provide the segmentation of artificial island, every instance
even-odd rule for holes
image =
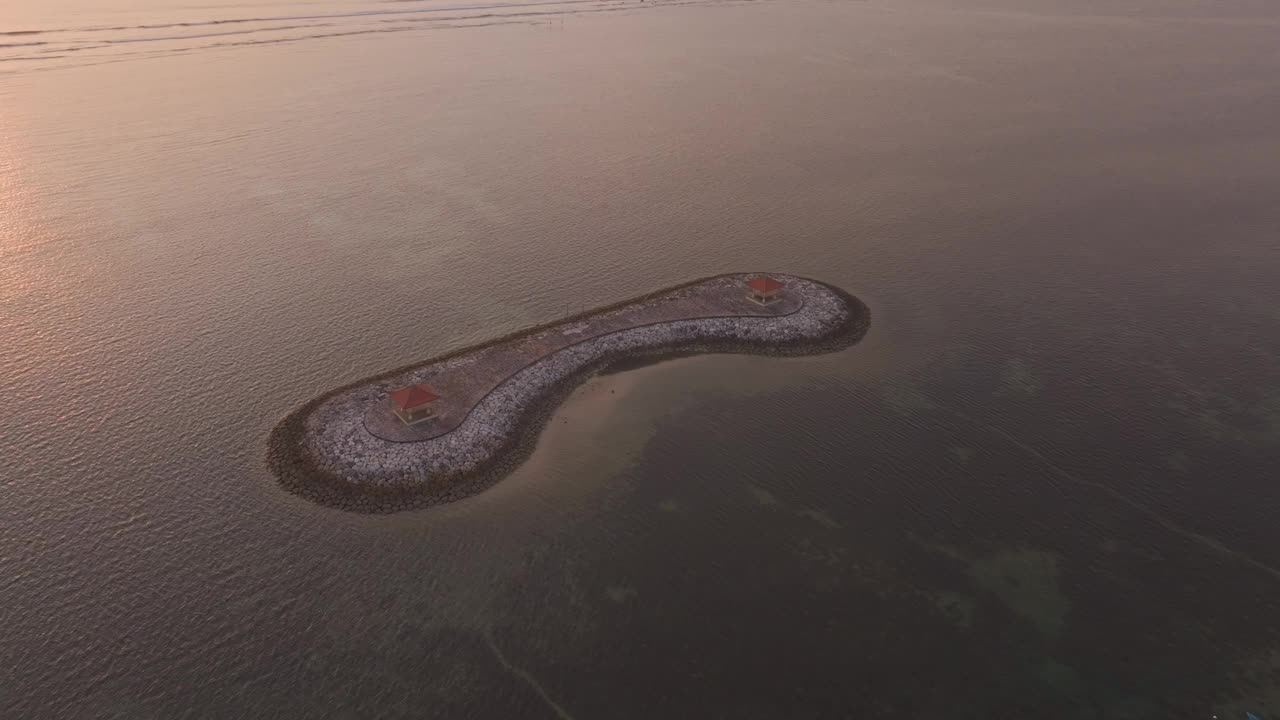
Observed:
[[[856,343],[869,328],[870,312],[861,301],[839,288],[807,278],[779,274],[737,273],[703,278],[456,351],[333,390],[302,405],[278,423],[268,439],[268,463],[284,488],[323,505],[365,513],[395,512],[453,501],[479,492],[511,472],[527,456],[553,408],[587,377],[614,366],[695,353],[740,353],[788,356],[832,352]]]

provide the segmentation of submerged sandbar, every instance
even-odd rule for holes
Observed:
[[[611,365],[678,353],[713,352],[795,355],[829,352],[855,343],[869,327],[869,312],[863,303],[840,289],[804,277],[752,274],[723,275],[697,280],[464,349],[331,391],[290,413],[273,429],[268,444],[268,462],[284,488],[322,504],[360,512],[392,512],[449,502],[479,492],[512,471],[527,454],[551,410],[577,383]],[[430,409],[420,418],[404,412],[405,401]],[[418,387],[414,400],[404,389]]]

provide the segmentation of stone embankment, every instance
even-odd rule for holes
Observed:
[[[358,512],[393,512],[449,502],[477,493],[511,472],[527,455],[552,410],[581,380],[614,364],[695,352],[726,352],[775,355],[800,355],[834,351],[858,342],[869,326],[869,310],[858,299],[834,287],[798,276],[772,275],[786,284],[781,299],[764,307],[747,299],[744,283],[755,275],[733,274],[700,280],[520,333],[334,390],[300,407],[277,424],[268,441],[268,462],[284,488],[322,504]],[[383,412],[388,392],[402,386],[429,381],[436,385],[464,375],[470,382],[437,402],[454,402],[434,422],[436,429],[417,441],[390,440],[370,432],[365,417]]]

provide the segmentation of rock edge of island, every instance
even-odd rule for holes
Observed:
[[[388,390],[447,372],[465,372],[473,358],[558,333],[583,332],[578,328],[629,313],[638,317],[661,304],[666,311],[699,295],[745,291],[744,283],[760,273],[734,273],[701,278],[514,333],[367,378],[324,393],[292,411],[273,428],[267,442],[267,464],[284,489],[322,505],[361,513],[385,513],[422,508],[458,500],[482,491],[508,475],[526,459],[555,408],[585,379],[612,368],[656,361],[679,355],[717,353],[795,356],[833,352],[856,344],[870,327],[870,310],[860,300],[840,288],[811,279],[781,274],[768,275],[782,281],[793,305],[773,315],[746,304],[742,315],[720,314],[638,324],[586,338],[539,357],[498,381],[466,413],[453,430],[418,442],[390,442],[370,433],[363,422],[371,403],[382,402]]]

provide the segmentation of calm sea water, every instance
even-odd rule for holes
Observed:
[[[1280,12],[1272,2],[998,0],[433,2],[214,0],[6,0],[0,12],[0,705],[4,718],[1200,718],[1280,715],[1280,507]],[[370,518],[319,508],[280,491],[263,465],[265,434],[285,412],[328,388],[479,340],[704,274],[773,268],[832,281],[864,297],[875,313],[869,337],[847,352],[802,360],[699,356],[593,379],[565,404],[520,472],[483,495],[445,508]]]

